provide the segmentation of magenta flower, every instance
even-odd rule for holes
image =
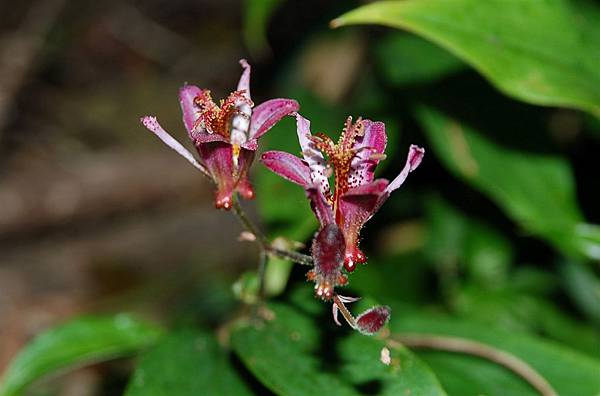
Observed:
[[[251,99],[249,85],[251,67],[244,59],[239,62],[244,69],[236,90],[218,105],[213,102],[210,91],[193,85],[184,85],[178,94],[183,115],[184,125],[199,155],[199,160],[163,129],[154,116],[146,116],[141,118],[143,125],[212,180],[217,187],[215,202],[216,207],[220,209],[230,209],[233,203],[233,194],[236,192],[246,199],[253,199],[254,191],[248,179],[248,172],[258,146],[257,140],[282,118],[296,112],[299,108],[298,102],[290,99],[272,99],[255,107]]]
[[[366,257],[358,246],[360,230],[387,199],[391,193],[402,185],[409,173],[418,167],[424,155],[424,149],[415,145],[410,146],[406,163],[399,175],[390,182],[385,179],[374,179],[374,171],[380,160],[384,159],[387,137],[384,123],[359,118],[354,124],[349,116],[337,143],[323,133],[311,134],[309,121],[297,114],[297,133],[302,150],[303,160],[286,152],[270,151],[263,154],[261,160],[272,171],[289,180],[304,187],[314,212],[322,227],[335,222],[343,234],[345,242],[344,257],[344,266],[347,271],[352,272],[358,263],[366,263]],[[334,187],[332,192],[329,179],[333,175]]]

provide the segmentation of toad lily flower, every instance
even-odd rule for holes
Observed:
[[[261,160],[269,169],[288,180],[304,187],[314,212],[323,228],[332,222],[336,224],[344,235],[345,247],[343,258],[345,270],[352,272],[358,263],[366,263],[366,257],[358,247],[360,230],[394,191],[402,185],[409,173],[418,167],[424,155],[424,149],[415,145],[410,146],[406,163],[399,175],[390,182],[385,179],[374,179],[374,171],[380,160],[384,159],[387,137],[384,123],[359,118],[354,124],[349,116],[337,143],[323,133],[311,134],[309,121],[297,113],[297,132],[300,145],[302,149],[303,160],[287,152],[271,151],[263,153]],[[334,187],[332,192],[329,181],[331,174],[334,178]]]
[[[215,206],[220,209],[230,209],[233,203],[233,193],[236,192],[246,199],[252,199],[254,195],[253,188],[247,178],[249,169],[258,146],[257,139],[263,135],[283,117],[296,112],[299,108],[298,102],[290,99],[272,99],[255,107],[251,99],[249,86],[251,67],[245,60],[240,60],[243,71],[236,90],[218,105],[213,102],[210,91],[193,85],[186,85],[181,88],[179,95],[184,125],[201,159],[197,161],[194,156],[160,126],[156,118],[152,116],[141,117],[143,125],[169,146],[185,158],[195,167],[211,179],[217,186]]]

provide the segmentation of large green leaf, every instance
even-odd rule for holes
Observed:
[[[247,386],[238,376],[228,358],[227,354],[218,344],[214,336],[203,332],[188,330],[175,332],[167,335],[148,351],[142,357],[127,387],[126,396],[186,396],[209,395],[251,395],[252,393]]]
[[[155,342],[160,334],[160,330],[150,324],[136,320],[128,315],[121,314],[111,317],[86,317],[73,320],[61,326],[51,329],[37,337],[23,349],[9,367],[4,377],[0,390],[0,396],[11,396],[20,394],[27,385],[39,378],[70,367],[121,357],[133,354]]]
[[[567,162],[558,157],[528,153],[512,150],[493,143],[479,133],[455,121],[432,109],[423,108],[418,111],[418,116],[433,147],[434,151],[449,170],[486,194],[501,207],[526,230],[546,239],[568,254],[596,258],[600,247],[594,246],[594,241],[591,237],[583,240],[579,231],[584,224],[576,201],[573,175]]]
[[[466,338],[481,342],[512,354],[527,363],[548,381],[561,396],[596,396],[600,391],[600,361],[552,342],[542,340],[518,333],[503,331],[490,326],[451,318],[443,315],[428,314],[421,312],[415,313],[398,313],[392,319],[391,328],[393,333],[422,333]],[[451,394],[459,396],[483,394],[491,396],[514,395],[536,395],[534,391],[518,377],[507,370],[477,358],[438,352],[423,352],[419,354],[431,365],[443,384]]]
[[[600,67],[600,41],[598,33],[600,23],[597,19],[591,22],[576,13],[571,4],[565,0],[517,0],[508,2],[504,0],[408,0],[378,2],[360,7],[345,14],[333,21],[334,26],[357,24],[378,24],[405,29],[420,35],[445,48],[475,68],[506,94],[533,104],[561,106],[585,110],[600,116]]]
[[[394,32],[387,35],[375,44],[375,53],[377,62],[387,82],[397,86],[424,83],[434,81],[466,68],[465,64],[453,55],[426,40],[413,35],[399,32]]]
[[[384,345],[382,341],[353,332],[349,334],[340,329],[334,334],[325,332],[328,326],[307,315],[287,306],[278,304],[270,306],[274,313],[275,318],[264,326],[256,327],[248,325],[239,328],[232,334],[232,346],[247,367],[266,386],[279,395],[309,395],[354,396],[375,390],[377,395],[444,395],[445,393],[430,370],[411,353],[403,347],[392,351],[393,365],[387,366],[380,362],[380,351]],[[328,314],[326,319],[320,317],[317,319],[332,321]]]

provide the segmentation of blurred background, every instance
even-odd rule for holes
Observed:
[[[600,137],[599,120],[578,111],[529,105],[506,97],[473,69],[444,50],[414,35],[382,27],[329,28],[329,21],[362,3],[354,1],[191,1],[187,0],[113,1],[26,0],[19,2],[0,1],[0,315],[0,373],[25,342],[42,330],[80,313],[129,311],[174,323],[200,323],[213,327],[238,308],[237,298],[248,298],[257,251],[252,244],[236,241],[241,229],[233,215],[214,210],[212,188],[201,175],[139,125],[140,115],[157,115],[165,128],[187,145],[177,98],[178,87],[187,82],[211,89],[215,98],[226,97],[235,87],[241,71],[237,60],[247,58],[253,66],[251,86],[255,104],[274,97],[291,97],[301,102],[301,113],[312,121],[313,129],[337,137],[348,114],[386,122],[389,142],[381,177],[393,178],[402,167],[410,143],[427,148],[423,164],[362,231],[362,247],[370,261],[351,275],[351,292],[370,296],[395,308],[444,311],[514,331],[535,333],[596,356],[600,354],[597,327],[600,322],[598,267],[600,235],[592,224],[600,223],[600,184],[598,180]],[[279,236],[306,243],[316,228],[302,189],[273,176],[256,162],[252,176],[258,199],[245,205],[272,238]],[[50,380],[33,390],[35,394],[88,395],[121,393],[131,366],[125,361],[80,370],[58,380]],[[312,288],[303,282],[304,269],[271,261],[269,293],[281,299],[293,288]],[[293,119],[280,122],[264,139],[264,149],[283,149],[299,155]],[[448,117],[468,129],[440,133]],[[576,233],[566,235],[566,219],[575,219]]]

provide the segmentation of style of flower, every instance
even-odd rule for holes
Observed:
[[[218,105],[212,100],[210,91],[193,85],[185,85],[180,89],[179,98],[183,116],[183,123],[199,155],[199,160],[163,129],[154,116],[146,116],[141,118],[143,125],[213,181],[217,187],[215,201],[215,206],[220,209],[230,209],[233,204],[233,194],[237,193],[248,200],[254,198],[254,191],[248,179],[248,172],[258,146],[257,140],[286,115],[294,114],[299,108],[298,102],[290,99],[275,99],[269,100],[255,107],[251,99],[249,86],[251,67],[245,60],[240,60],[243,71],[236,90],[225,99],[220,101]]]
[[[311,134],[309,121],[297,113],[297,133],[302,152],[302,159],[286,152],[276,151],[265,152],[260,161],[274,172],[288,180],[304,187],[311,204],[312,209],[323,228],[331,223],[335,223],[343,233],[345,244],[343,261],[346,271],[351,272],[356,268],[356,263],[366,263],[366,257],[359,247],[359,235],[362,227],[389,197],[391,193],[402,185],[409,173],[418,167],[424,155],[424,149],[415,145],[410,146],[406,163],[399,175],[390,182],[384,178],[374,179],[374,172],[377,164],[386,157],[384,153],[387,141],[385,126],[382,122],[375,122],[359,118],[353,124],[351,116],[346,121],[345,126],[336,144],[329,136],[322,133]],[[333,175],[334,184],[332,192],[328,178]]]

